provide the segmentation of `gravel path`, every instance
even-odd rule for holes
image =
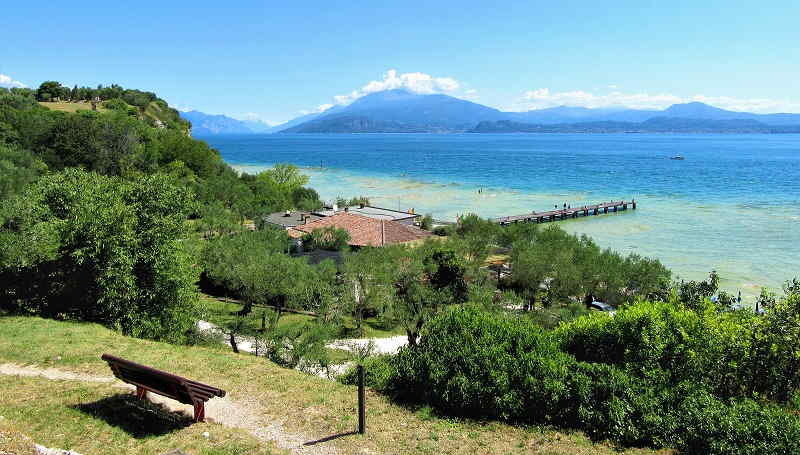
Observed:
[[[304,445],[319,438],[300,433],[286,431],[283,427],[283,422],[263,415],[257,400],[248,399],[233,401],[228,394],[227,396],[210,400],[205,405],[207,420],[227,426],[246,430],[263,442],[273,442],[277,447],[302,455],[332,455],[337,453],[334,447],[322,445]],[[115,386],[132,390],[134,387],[119,381],[112,377],[99,377],[75,373],[49,368],[42,368],[6,363],[0,365],[0,374],[30,377],[40,377],[52,380],[62,380],[101,383],[111,383]],[[150,401],[161,404],[175,412],[181,412],[190,416],[194,413],[191,405],[185,405],[174,400],[151,393],[146,394]],[[74,452],[64,451],[60,449],[49,449],[40,446],[42,455],[79,455]]]
[[[407,337],[403,335],[391,337],[379,338],[345,339],[335,340],[325,346],[332,349],[339,349],[354,352],[358,350],[363,350],[369,343],[373,344],[372,354],[394,354],[403,346],[408,344]],[[301,370],[298,366],[298,370],[313,374],[324,379],[334,379],[345,372],[352,364],[352,362],[346,362],[341,364],[334,364],[330,366],[328,371],[322,370],[307,371]],[[206,321],[201,320],[197,322],[197,326],[200,331],[210,333],[220,337],[221,344],[229,345],[228,337],[224,334],[224,331],[214,324]],[[255,354],[255,340],[251,337],[239,335],[236,339],[238,349],[241,351]]]
[[[327,345],[326,347],[351,351],[365,348],[371,341],[374,346],[373,353],[378,354],[395,354],[403,346],[408,345],[408,340],[407,336],[402,335],[393,337],[381,338],[373,338],[347,339],[337,340]]]

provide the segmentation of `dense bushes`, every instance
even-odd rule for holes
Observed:
[[[755,317],[752,312],[718,312],[708,300],[706,307],[698,312],[671,302],[641,302],[621,308],[614,317],[598,317],[582,318],[558,328],[556,334],[561,339],[563,349],[582,361],[604,363],[620,366],[634,375],[671,386],[686,380],[693,380],[714,389],[719,396],[726,397],[742,395],[750,381],[748,363],[752,329]]]
[[[393,355],[379,355],[368,357],[360,362],[364,369],[364,381],[366,386],[378,390],[385,390],[392,375],[392,369]],[[338,381],[344,384],[351,385],[355,385],[358,383],[357,370],[357,366],[353,365],[346,370],[343,374],[337,377]]]
[[[504,233],[501,238],[513,248],[511,254],[513,270],[511,285],[534,303],[541,302],[546,306],[555,303],[567,301],[571,296],[586,296],[614,304],[632,301],[637,296],[647,296],[668,286],[671,273],[659,261],[634,255],[624,256],[610,250],[602,250],[588,236],[572,236],[556,226],[539,229],[523,225],[509,227],[509,231]]]
[[[4,283],[0,296],[0,306],[55,317],[71,317],[100,322],[135,336],[180,341],[194,325],[195,285],[196,277],[180,242],[185,233],[185,219],[191,208],[190,194],[163,176],[152,176],[126,182],[119,179],[73,169],[43,177],[18,196],[4,201],[0,207],[0,282]]]
[[[576,356],[578,360],[616,365],[637,376],[669,386],[688,380],[702,384],[721,398],[760,396],[783,403],[789,401],[794,391],[800,388],[800,354],[795,350],[800,342],[800,295],[792,293],[779,300],[761,317],[749,310],[723,311],[706,299],[704,304],[692,301],[691,305],[683,305],[676,301],[655,303],[642,302],[620,309],[615,317],[583,318],[562,326],[556,331],[564,350]]]
[[[503,316],[468,306],[452,308],[433,319],[426,327],[417,347],[402,349],[392,362],[392,373],[383,390],[404,399],[425,402],[451,414],[483,418],[489,417],[515,422],[547,424],[582,430],[597,438],[608,438],[622,444],[675,447],[689,453],[746,454],[796,453],[800,448],[800,418],[774,405],[766,405],[745,399],[723,400],[701,381],[674,378],[670,385],[656,374],[654,378],[643,369],[625,369],[623,363],[582,362],[560,349],[558,336],[539,327],[525,318]],[[613,351],[602,356],[618,358],[637,354]],[[599,314],[588,321],[611,319]],[[657,338],[654,345],[666,345]],[[655,359],[664,359],[655,353]]]

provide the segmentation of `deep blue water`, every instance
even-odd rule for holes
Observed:
[[[289,162],[304,166],[321,166],[372,175],[405,176],[420,180],[441,183],[453,182],[526,191],[545,192],[555,189],[580,192],[590,190],[623,196],[640,194],[684,198],[696,201],[713,200],[760,206],[799,204],[800,193],[800,135],[678,135],[656,134],[563,134],[518,135],[472,134],[446,135],[412,134],[318,135],[222,136],[203,138],[220,151],[227,162],[234,164],[249,164]],[[681,154],[685,161],[669,160],[671,156]]]
[[[567,203],[575,205],[634,197],[641,203],[635,212],[567,221],[560,224],[570,232],[590,234],[601,246],[658,258],[684,279],[702,279],[714,268],[720,273],[727,289],[754,296],[764,285],[778,290],[782,282],[800,273],[800,135],[555,134],[513,135],[464,134],[456,135],[401,134],[325,135],[279,135],[204,137],[230,163],[250,173],[282,161],[301,165],[311,177],[310,184],[326,199],[364,195],[384,206],[432,213],[436,218],[451,219],[470,211],[488,217],[526,213]],[[668,159],[681,154],[685,161]]]

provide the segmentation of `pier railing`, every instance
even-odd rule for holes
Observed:
[[[526,214],[501,217],[492,220],[501,225],[506,225],[523,222],[543,223],[581,217],[592,216],[631,209],[635,211],[637,204],[635,200],[628,201],[620,200],[576,207],[570,207],[540,212],[533,212]]]

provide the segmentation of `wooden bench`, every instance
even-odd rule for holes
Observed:
[[[224,390],[123,359],[107,354],[102,354],[101,359],[107,362],[116,377],[125,382],[136,386],[136,394],[138,399],[144,399],[148,391],[173,399],[181,403],[194,405],[194,422],[201,422],[205,420],[205,413],[204,406],[205,402],[214,397],[224,397],[226,393]]]

